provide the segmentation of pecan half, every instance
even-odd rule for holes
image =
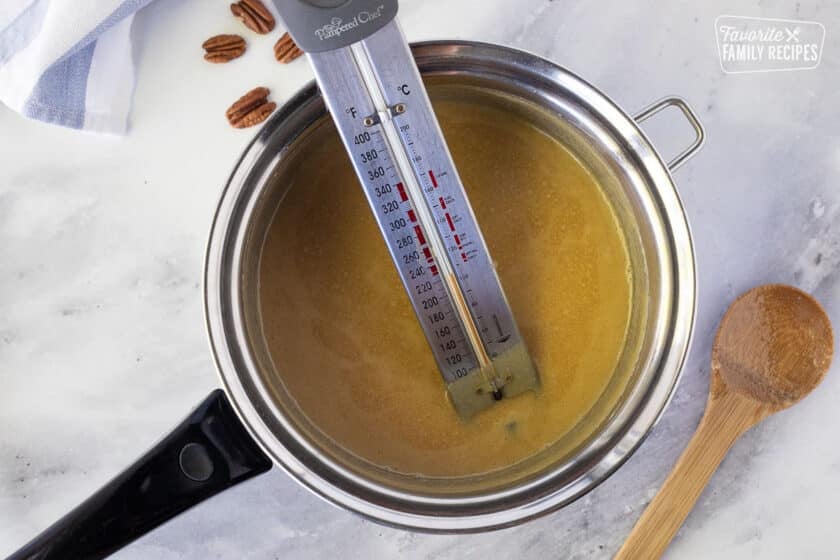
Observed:
[[[276,108],[276,103],[266,101],[270,91],[264,87],[257,87],[244,95],[238,100],[227,110],[226,115],[230,124],[235,128],[246,128],[263,122]]]
[[[245,53],[247,47],[246,42],[241,36],[237,35],[222,34],[214,36],[206,40],[202,45],[206,52],[204,56],[205,60],[214,63],[225,63],[241,56]]]
[[[259,34],[266,34],[272,31],[275,26],[275,19],[271,13],[260,0],[240,0],[239,2],[231,4],[230,7],[232,14],[239,19],[251,30]]]
[[[263,104],[244,116],[241,120],[234,124],[233,123],[234,128],[247,128],[261,123],[269,117],[273,113],[276,108],[276,102],[268,102]]]
[[[274,50],[275,58],[280,62],[286,64],[291,62],[301,56],[303,52],[296,44],[287,31],[281,37],[274,46]]]

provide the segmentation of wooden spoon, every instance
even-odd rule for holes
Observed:
[[[793,405],[813,390],[823,378],[829,367],[833,352],[833,335],[829,319],[819,304],[809,295],[793,287],[781,285],[764,285],[744,293],[730,307],[722,319],[714,342],[710,392],[704,415],[694,435],[663,486],[644,512],[615,558],[619,560],[660,558],[714,472],[736,439],[751,427],[770,415]]]

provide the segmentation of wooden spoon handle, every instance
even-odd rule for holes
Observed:
[[[740,435],[764,416],[759,404],[734,394],[724,394],[710,399],[703,417],[693,437],[658,493],[645,510],[622,547],[615,556],[615,560],[641,559],[648,560],[660,557],[682,524],[714,472],[732,445]]]

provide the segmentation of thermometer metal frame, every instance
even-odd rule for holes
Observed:
[[[339,49],[308,54],[316,78],[438,366],[456,410],[465,420],[503,398],[539,388],[539,377],[522,338],[441,131],[408,45],[395,19],[365,39]]]

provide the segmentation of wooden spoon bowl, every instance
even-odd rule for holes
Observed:
[[[705,486],[732,445],[740,435],[769,415],[791,406],[806,396],[821,382],[829,368],[833,354],[833,335],[830,322],[824,310],[811,296],[793,287],[782,285],[764,285],[744,293],[729,307],[721,322],[713,345],[710,393],[704,415],[692,439],[657,495],[644,512],[615,559],[648,559],[660,557],[685,519]]]
[[[782,285],[765,285],[750,290],[737,299],[730,307],[722,320],[713,346],[712,365],[713,392],[727,389],[754,400],[769,408],[772,413],[789,407],[811,392],[822,380],[828,370],[833,355],[833,337],[831,325],[825,311],[811,296],[795,288]]]

